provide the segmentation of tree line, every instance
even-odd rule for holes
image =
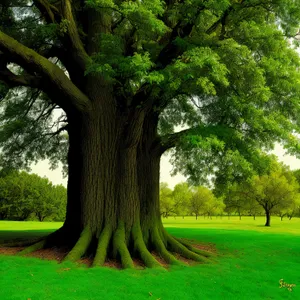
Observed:
[[[181,216],[183,217],[193,215],[197,218],[201,215],[206,215],[210,217],[213,215],[217,215],[221,214],[224,210],[225,206],[222,198],[217,198],[210,189],[203,186],[193,187],[190,186],[186,183],[180,183],[175,186],[173,191],[169,188],[167,183],[161,183],[160,188],[160,210],[162,217],[166,218],[170,216]]]
[[[42,178],[35,174],[30,174],[26,172],[11,171],[0,173],[0,220],[16,220],[21,221],[25,220],[54,221],[62,221],[65,219],[67,194],[65,186],[59,185],[54,185],[46,178]]]
[[[160,184],[160,210],[162,217],[176,216],[180,216],[184,217],[194,215],[196,219],[200,216],[206,216],[210,218],[213,216],[232,215],[237,215],[241,218],[244,215],[253,216],[254,218],[259,215],[266,215],[266,226],[270,226],[271,220],[271,215],[276,215],[282,218],[287,216],[290,220],[294,217],[300,217],[300,188],[298,180],[300,178],[299,171],[292,172],[285,167],[260,176],[256,175],[250,177],[239,182],[233,182],[218,198],[215,191],[203,186],[189,186],[188,183],[183,183],[177,184],[172,191],[165,182]]]

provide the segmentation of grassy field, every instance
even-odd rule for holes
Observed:
[[[272,218],[271,228],[264,228],[264,218],[258,218],[254,221],[250,218],[239,219],[235,217],[209,220],[201,217],[197,221],[193,218],[171,218],[163,221],[168,231],[174,235],[200,241],[206,243],[214,243],[218,249],[219,255],[215,263],[190,267],[173,267],[167,271],[149,270],[122,271],[106,268],[96,268],[90,269],[72,264],[67,266],[51,261],[11,256],[0,256],[0,300],[45,300],[126,299],[174,300],[181,299],[284,299],[300,299],[300,219],[285,220],[281,222],[279,218]],[[44,235],[59,227],[60,223],[10,222],[1,221],[0,226],[0,243],[11,238],[19,239],[25,236],[32,237]],[[280,289],[278,282],[282,277],[286,283],[297,284],[291,292],[284,288]]]

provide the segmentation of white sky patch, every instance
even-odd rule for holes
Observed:
[[[50,170],[49,162],[45,160],[40,162],[37,164],[32,166],[32,170],[31,173],[35,173],[42,177],[46,177],[55,184],[63,184],[65,187],[67,184],[67,178],[63,178],[62,173],[62,168],[60,167],[54,170]],[[169,187],[173,189],[176,184],[185,181],[185,177],[181,175],[171,176],[170,173],[172,170],[172,166],[169,162],[170,158],[170,155],[164,155],[161,160],[160,177],[160,181],[168,183]],[[300,160],[293,156],[286,154],[285,155],[285,151],[281,145],[277,144],[274,149],[273,153],[278,156],[278,159],[288,166],[293,170],[296,169],[300,169]]]

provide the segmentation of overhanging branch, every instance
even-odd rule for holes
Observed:
[[[222,125],[212,125],[210,126],[200,125],[198,126],[192,127],[178,132],[160,137],[154,142],[153,147],[158,153],[162,155],[166,151],[171,148],[176,147],[182,138],[190,134],[191,134],[203,137],[207,137],[214,136],[218,137],[223,140],[229,140],[233,138],[236,138],[234,128],[223,127]]]
[[[34,0],[33,2],[42,15],[45,19],[47,23],[59,23],[61,19],[61,16],[58,9],[53,5],[51,4],[46,0]]]
[[[74,85],[60,68],[36,52],[20,43],[4,33],[0,30],[0,50],[8,57],[10,61],[18,64],[26,70],[32,73],[34,72],[42,76],[45,83],[41,88],[46,94],[50,94],[52,95],[56,93],[60,97],[55,97],[54,101],[66,111],[73,109],[80,111],[85,111],[89,109],[89,100],[87,96]]]
[[[41,78],[27,74],[26,75],[16,75],[6,68],[5,70],[0,70],[0,81],[4,82],[11,88],[19,86],[23,86],[35,88],[40,88]]]
[[[68,33],[72,47],[73,48],[76,55],[76,59],[79,63],[82,70],[85,70],[87,65],[90,60],[89,56],[85,50],[79,34],[77,29],[77,25],[74,19],[72,10],[72,6],[70,0],[62,0],[62,12],[64,19],[68,21],[67,27]]]
[[[155,143],[155,151],[159,152],[160,156],[161,155],[166,151],[176,146],[180,140],[182,138],[192,132],[199,127],[195,127],[197,128],[191,128],[178,132],[164,136],[158,138],[158,139]]]

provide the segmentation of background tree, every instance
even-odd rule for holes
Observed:
[[[31,175],[36,177],[32,184],[32,188],[35,192],[32,199],[33,207],[32,211],[41,222],[50,217],[57,220],[64,220],[66,208],[66,198],[67,200],[66,189],[62,186],[53,186],[51,182],[46,178],[41,178],[36,175]]]
[[[66,244],[72,249],[65,259],[74,261],[86,253],[90,245],[95,245],[95,265],[103,264],[107,254],[121,259],[123,267],[133,267],[131,254],[136,253],[149,266],[158,266],[150,251],[155,248],[169,263],[176,263],[176,259],[168,250],[203,262],[203,258],[187,248],[164,231],[160,218],[159,205],[159,157],[168,149],[173,148],[174,170],[189,175],[189,181],[202,182],[225,160],[233,159],[248,162],[250,167],[253,150],[262,147],[268,150],[276,140],[297,149],[299,141],[291,134],[299,132],[299,56],[289,45],[288,39],[297,33],[300,16],[300,3],[292,0],[241,1],[229,0],[156,1],[66,0],[1,0],[0,15],[0,78],[5,86],[1,88],[3,94],[0,137],[4,162],[18,167],[38,159],[48,157],[55,163],[65,158],[64,152],[68,147],[68,199],[66,221],[61,229],[42,242],[26,251],[46,246]],[[53,120],[53,113],[59,106],[65,113],[57,120]],[[176,133],[174,127],[184,125],[189,128]],[[62,133],[65,129],[69,139]]]
[[[168,218],[168,216],[177,214],[176,213],[175,208],[175,202],[172,194],[172,190],[169,188],[167,183],[161,183],[160,186],[160,208],[161,214],[164,218]]]
[[[277,214],[283,221],[283,217],[285,217],[285,216],[290,220],[295,216],[297,216],[298,211],[299,213],[300,204],[300,200],[299,196],[300,194],[296,194],[292,200],[289,206],[284,207],[280,207],[276,209],[275,210],[275,214]]]
[[[54,212],[53,216],[52,216],[54,221],[58,221],[61,222],[65,220],[66,211],[67,197],[67,192],[66,188],[62,185],[54,185],[52,189],[52,193],[51,194],[56,207],[56,209]]]
[[[281,172],[274,172],[269,175],[255,176],[252,178],[253,196],[256,200],[263,208],[265,210],[266,220],[265,226],[270,226],[271,214],[278,210],[283,210],[289,208],[293,203],[294,199],[299,197],[298,191],[299,187],[295,179],[290,176],[290,182]]]
[[[248,179],[239,183],[233,183],[228,189],[225,195],[225,199],[226,209],[229,212],[239,213],[238,214],[241,220],[242,214],[248,214],[253,216],[255,221],[256,215],[263,213],[263,209],[257,201],[255,195],[254,188],[251,182],[251,178]]]
[[[239,217],[240,221],[242,217],[242,216],[246,211],[246,202],[247,200],[241,192],[240,194],[241,189],[243,191],[238,184],[233,184],[229,189],[226,194],[226,196],[224,200],[224,202],[226,206],[226,211],[229,213],[237,213]]]
[[[35,196],[35,191],[31,183],[30,175],[24,172],[19,173],[15,171],[0,179],[1,209],[3,217],[13,220],[18,220],[22,221],[27,219],[31,215],[33,211],[33,199]]]
[[[192,197],[192,193],[188,184],[184,182],[182,182],[174,186],[172,196],[174,200],[174,207],[176,215],[181,215],[184,219],[184,216],[188,215],[189,209],[188,209],[191,197]]]
[[[225,206],[222,199],[214,197],[212,197],[208,199],[208,200],[205,204],[203,211],[204,215],[207,215],[211,220],[213,215],[219,215],[223,213]]]
[[[189,209],[190,207],[190,213],[195,215],[197,220],[199,215],[203,214],[205,212],[205,208],[207,203],[214,200],[214,196],[211,190],[203,186],[199,186],[192,189],[192,196],[190,200]]]
[[[62,186],[53,186],[47,178],[42,178],[35,174],[29,174],[25,172],[20,172],[15,171],[7,173],[7,175],[0,178],[0,209],[1,219],[16,220],[25,220],[31,216],[36,217],[39,221],[43,221],[45,218],[52,219],[58,219],[62,222],[64,220],[66,208],[66,189]]]

